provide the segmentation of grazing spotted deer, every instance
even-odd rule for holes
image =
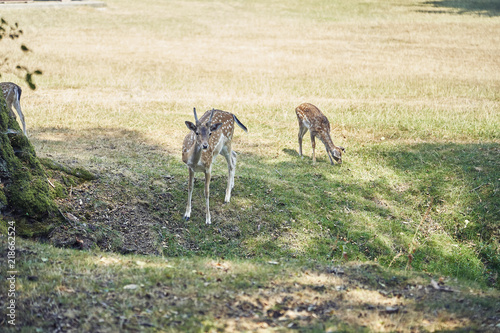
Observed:
[[[316,160],[315,155],[315,137],[318,137],[324,144],[332,166],[334,164],[333,159],[340,164],[342,163],[342,153],[346,151],[343,147],[335,146],[330,136],[330,124],[326,116],[315,106],[309,103],[303,103],[295,109],[298,120],[299,126],[298,140],[299,144],[299,154],[302,158],[302,139],[306,132],[310,129],[310,134],[312,146],[312,154],[313,164]]]
[[[228,164],[228,180],[225,198],[224,202],[229,202],[231,197],[231,191],[234,186],[234,179],[236,163],[236,154],[231,147],[235,121],[246,133],[248,129],[240,122],[234,114],[227,112],[213,109],[208,111],[198,120],[195,108],[194,111],[195,124],[189,121],[184,122],[191,131],[185,138],[183,142],[182,155],[183,162],[187,164],[189,170],[188,193],[188,200],[184,219],[189,220],[191,212],[191,203],[195,172],[205,172],[206,223],[211,225],[211,218],[209,208],[209,190],[212,165],[219,154],[225,157]]]
[[[6,105],[9,111],[9,115],[15,119],[15,115],[12,109],[13,105],[16,110],[22,123],[24,135],[27,135],[26,128],[25,120],[20,105],[20,100],[22,91],[19,86],[11,82],[0,82],[0,86],[5,99]]]

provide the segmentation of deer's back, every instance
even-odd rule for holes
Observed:
[[[325,115],[315,106],[309,103],[303,103],[296,108],[296,113],[300,124],[306,127],[313,132],[318,132],[324,130],[329,131],[330,127],[329,121]]]
[[[234,118],[232,113],[220,110],[215,110],[212,119],[212,124],[222,123],[221,128],[217,131],[212,133],[210,140],[210,144],[215,143],[219,141],[221,134],[225,139],[230,140],[232,139],[234,131]],[[211,110],[206,111],[200,119],[200,122],[205,123],[209,120],[210,116]]]

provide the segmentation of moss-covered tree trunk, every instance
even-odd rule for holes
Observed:
[[[16,221],[16,230],[18,235],[30,236],[45,235],[64,219],[61,215],[51,196],[48,181],[44,171],[29,140],[21,131],[16,119],[10,117],[3,97],[0,92],[0,217],[0,226],[5,229],[7,219]]]

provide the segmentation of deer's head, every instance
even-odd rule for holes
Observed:
[[[340,146],[334,146],[333,149],[330,150],[330,153],[332,157],[337,163],[341,164],[342,162],[342,155],[345,151],[345,148]]]
[[[196,124],[189,121],[184,122],[188,128],[195,133],[195,138],[197,146],[198,145],[203,149],[209,149],[209,140],[212,133],[218,130],[222,125],[222,123],[218,123],[212,124],[212,120],[214,109],[212,109],[208,122],[205,123],[199,122],[196,112],[195,107],[193,110]]]

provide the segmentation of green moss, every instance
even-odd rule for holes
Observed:
[[[0,235],[7,235],[8,229],[7,221],[4,220],[0,214]]]
[[[0,211],[5,207],[6,207],[8,202],[7,201],[7,197],[6,197],[2,187],[0,190]]]
[[[73,169],[74,171],[74,175],[79,178],[86,180],[93,180],[97,179],[97,176],[82,168],[76,167],[78,168]]]
[[[16,172],[17,180],[18,180],[9,187],[10,200],[12,203],[16,203],[16,208],[22,210],[26,216],[32,217],[36,219],[40,219],[56,209],[55,205],[52,200],[49,190],[47,180],[35,177],[34,177],[25,171],[23,172]]]
[[[97,179],[97,176],[88,171],[84,169],[79,167],[75,168],[71,168],[47,158],[40,158],[40,162],[47,168],[53,170],[57,170],[76,177],[84,181],[93,180]]]
[[[72,168],[47,158],[40,158],[39,161],[44,167],[47,175],[51,178],[53,187],[50,189],[53,198],[63,198],[67,197],[67,188],[74,186],[86,181],[97,179],[97,176],[86,170],[80,167]],[[55,177],[58,181],[53,180]]]
[[[78,185],[79,181],[78,183],[76,179],[72,176],[61,175],[61,180],[63,184],[67,187],[75,186]]]
[[[52,217],[47,217],[40,221],[28,218],[16,218],[16,235],[24,237],[28,237],[45,236],[49,234],[54,228],[61,224],[61,219],[57,216]]]
[[[54,195],[55,198],[65,198],[68,196],[67,191],[65,186],[64,186],[58,182],[54,183],[55,188],[52,191]]]
[[[0,102],[2,106],[1,108],[0,106],[0,124],[8,124],[10,116],[9,118],[8,112],[3,112],[4,108],[3,105],[5,105],[5,100],[2,94],[0,97]],[[3,126],[2,127],[3,129]]]

